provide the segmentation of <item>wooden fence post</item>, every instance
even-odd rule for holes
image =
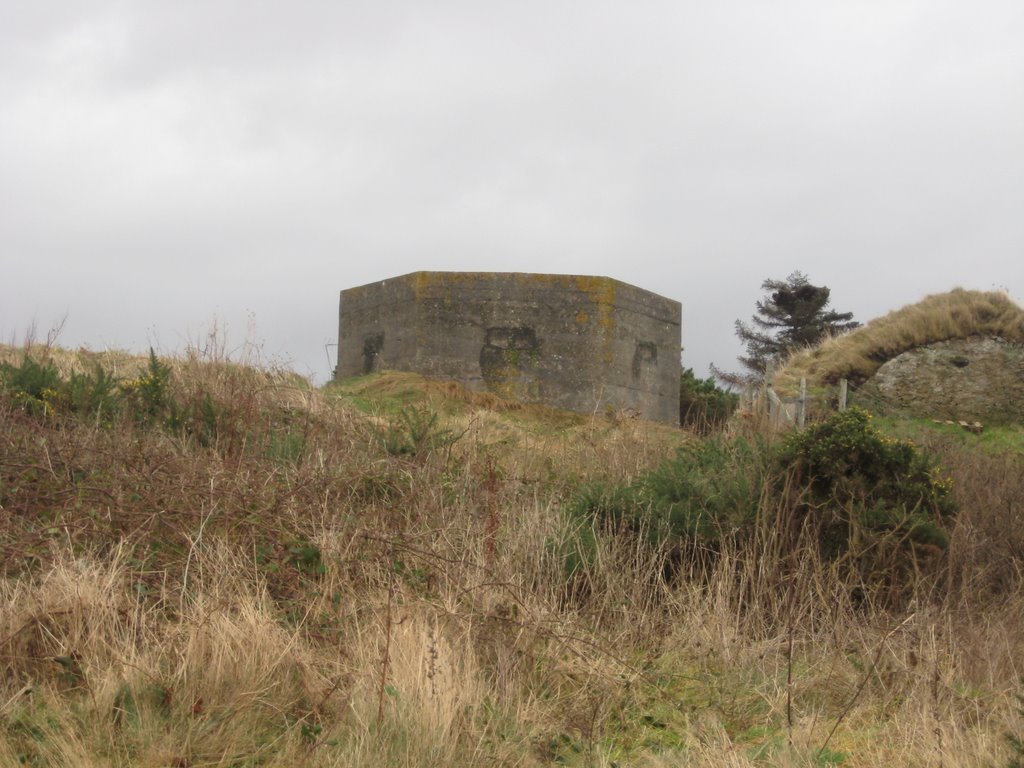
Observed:
[[[802,430],[805,426],[807,405],[807,382],[805,377],[801,377],[800,386],[800,393],[798,405],[797,420],[797,428]]]
[[[839,411],[843,411],[847,410],[848,382],[844,376],[839,383],[839,394],[838,407]]]

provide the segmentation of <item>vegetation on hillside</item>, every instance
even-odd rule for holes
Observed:
[[[735,410],[739,399],[736,394],[718,387],[714,378],[699,379],[690,368],[682,368],[680,380],[680,425],[703,435],[722,428]]]
[[[637,535],[650,544],[664,543],[687,550],[697,546],[711,554],[726,544],[752,548],[764,532],[764,495],[787,497],[786,515],[771,520],[772,534],[790,542],[800,539],[816,556],[839,564],[844,573],[852,569],[863,582],[857,589],[874,588],[883,583],[889,591],[919,559],[922,547],[945,549],[949,543],[947,532],[955,512],[949,481],[939,466],[910,441],[891,438],[872,426],[870,413],[852,408],[774,443],[759,436],[715,437],[680,447],[675,457],[626,485],[593,485],[580,493],[571,509],[574,516],[597,526],[607,525]],[[569,566],[576,568],[592,539],[582,540],[573,551]]]
[[[99,367],[61,350],[6,351],[0,386],[0,764],[45,766],[671,765],[744,766],[1010,765],[1021,756],[1020,661],[1024,656],[1024,458],[1010,446],[978,448],[973,438],[922,428],[914,446],[855,416],[785,439],[741,427],[710,437],[610,415],[584,416],[511,404],[405,374],[382,374],[313,390],[295,377],[196,354],[175,361],[152,357]],[[844,553],[822,545],[820,522],[842,510],[894,513],[843,529]],[[628,515],[578,515],[597,487],[635,495]],[[899,566],[887,570],[854,568],[856,558],[888,547]],[[926,515],[949,540],[921,539],[914,515]]]

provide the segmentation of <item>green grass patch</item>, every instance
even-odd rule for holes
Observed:
[[[895,437],[923,443],[936,435],[951,440],[960,445],[972,448],[976,448],[996,454],[1013,454],[1024,456],[1024,425],[983,426],[982,433],[973,433],[956,424],[949,424],[923,419],[910,419],[876,415],[875,422],[880,429]]]

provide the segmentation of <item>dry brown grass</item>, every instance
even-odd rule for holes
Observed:
[[[94,351],[87,349],[70,350],[41,343],[31,342],[23,345],[14,345],[0,344],[0,361],[17,365],[26,353],[38,360],[51,360],[64,377],[73,372],[84,373],[97,364],[117,377],[134,377],[144,370],[146,362],[145,358],[128,352],[113,350]]]
[[[460,392],[404,380],[364,401],[278,384],[266,371],[179,361],[174,385],[181,398],[212,394],[225,428],[210,443],[126,422],[103,428],[76,420],[33,418],[0,400],[0,447],[3,565],[0,601],[0,765],[269,766],[573,765],[824,766],[829,756],[843,766],[993,766],[1009,760],[1004,733],[1023,729],[1013,698],[1024,670],[1024,592],[1021,585],[1024,479],[1014,458],[973,454],[940,440],[930,447],[947,459],[964,512],[948,560],[921,578],[904,608],[887,608],[799,543],[789,552],[768,532],[752,548],[731,548],[670,582],[661,577],[671,552],[610,531],[594,531],[594,556],[571,588],[557,553],[575,534],[562,509],[581,477],[623,482],[648,469],[687,436],[638,421],[492,408]],[[391,456],[379,442],[379,425],[409,402],[438,410],[458,441],[421,455]],[[271,438],[290,429],[302,439],[282,454]],[[765,496],[765,514],[781,514],[787,500]]]
[[[790,396],[798,392],[800,377],[806,377],[810,386],[832,385],[844,377],[857,385],[871,377],[883,363],[910,349],[940,341],[982,335],[997,336],[1010,341],[1024,342],[1024,311],[1003,293],[972,291],[958,288],[947,293],[934,295],[873,320],[850,333],[828,339],[813,348],[797,352],[777,370],[773,381],[777,391]]]

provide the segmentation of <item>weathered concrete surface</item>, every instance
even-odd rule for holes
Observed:
[[[569,410],[590,411],[603,408],[632,409],[647,419],[677,424],[679,415],[681,304],[610,278],[543,274],[419,272],[341,291],[337,377],[342,378],[383,369],[405,370],[458,381],[473,390],[486,390],[528,402],[544,403]]]
[[[872,379],[865,383],[857,397],[869,402],[875,402],[885,410],[912,417],[975,421],[985,424],[1024,423],[1024,345],[994,337],[970,337],[939,342],[905,352],[882,365]]]

